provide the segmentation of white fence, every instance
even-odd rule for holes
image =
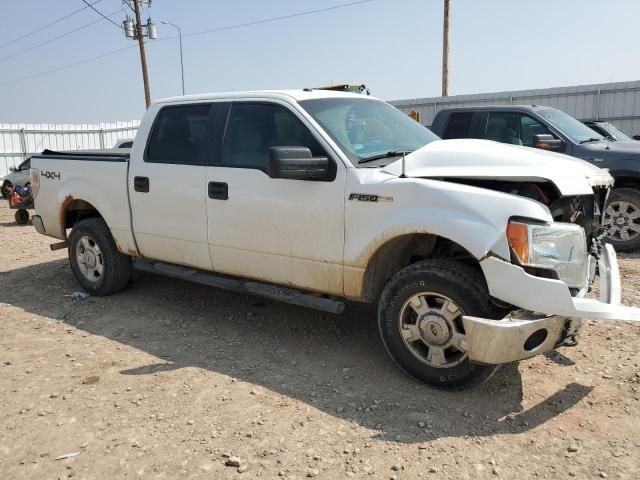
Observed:
[[[118,139],[127,138],[134,138],[140,121],[130,121],[93,124],[0,124],[0,176],[6,175],[10,166],[16,166],[31,155],[47,149],[56,150],[75,150],[109,148],[113,147]]]

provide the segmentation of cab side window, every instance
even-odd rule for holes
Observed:
[[[534,143],[533,139],[534,135],[541,134],[549,134],[557,138],[549,129],[537,120],[527,114],[516,112],[490,112],[488,116],[485,132],[485,139],[510,144],[532,147]]]
[[[203,145],[205,141],[210,105],[185,105],[165,107],[160,111],[151,131],[150,138],[145,157],[145,162],[194,165],[204,165],[206,161]]]
[[[325,156],[326,153],[305,125],[289,110],[279,105],[255,103],[236,103],[232,105],[228,120],[222,151],[222,162],[224,166],[233,167],[258,169],[266,172],[268,148],[275,146],[300,146],[309,148],[314,156]]]
[[[520,114],[509,112],[490,112],[488,116],[485,133],[485,139],[515,145],[523,145],[520,133]]]
[[[472,112],[459,112],[451,114],[447,122],[442,138],[445,139],[452,139],[471,138],[471,126],[473,114]]]
[[[534,143],[533,140],[534,135],[541,134],[547,134],[551,135],[555,138],[558,138],[547,127],[542,124],[537,120],[531,117],[523,114],[520,118],[520,122],[522,130],[522,144],[526,146],[532,147]]]

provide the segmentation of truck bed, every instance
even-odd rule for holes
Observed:
[[[84,210],[96,210],[105,220],[110,228],[118,249],[126,254],[133,254],[137,251],[131,228],[131,220],[128,191],[129,149],[106,149],[101,150],[52,151],[48,149],[32,157],[31,167],[40,170],[40,187],[35,199],[35,213],[41,217],[46,234],[62,240],[66,239],[69,215],[77,215]]]

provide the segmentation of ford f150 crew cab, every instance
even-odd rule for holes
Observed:
[[[554,151],[583,159],[601,168],[607,168],[615,180],[615,186],[611,193],[604,220],[608,240],[620,251],[633,251],[640,248],[640,142],[612,142],[571,116],[554,108],[536,105],[498,105],[494,106],[478,106],[442,109],[436,115],[430,129],[443,139],[478,138]]]
[[[404,371],[423,381],[436,386],[471,386],[489,377],[497,366],[575,343],[581,319],[640,320],[640,310],[620,305],[620,278],[614,248],[601,243],[603,210],[613,178],[606,172],[581,160],[558,154],[480,140],[440,141],[434,134],[385,102],[361,95],[325,91],[303,90],[200,95],[160,100],[147,110],[130,152],[46,153],[32,157],[32,183],[36,213],[33,222],[38,232],[61,240],[51,248],[68,248],[71,268],[78,282],[92,295],[109,295],[126,287],[132,267],[340,314],[345,300],[377,302],[379,331],[389,354]],[[586,297],[591,285],[599,280],[599,299]]]

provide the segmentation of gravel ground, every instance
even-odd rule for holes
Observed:
[[[0,202],[0,471],[2,478],[60,479],[170,478],[293,478],[467,479],[490,478],[640,478],[640,327],[627,323],[587,322],[579,345],[502,368],[489,383],[468,392],[444,392],[421,385],[400,373],[388,358],[377,336],[374,307],[350,304],[343,316],[334,316],[152,275],[136,274],[129,288],[116,296],[73,301],[70,294],[78,290],[63,251],[49,252],[50,239],[37,234],[31,225],[17,226],[5,202]],[[640,255],[622,258],[624,302],[640,305]]]

